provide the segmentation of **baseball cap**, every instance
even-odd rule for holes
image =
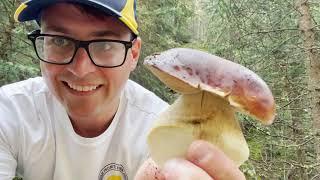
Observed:
[[[16,21],[21,22],[33,20],[38,20],[41,10],[47,7],[56,3],[67,2],[82,4],[96,8],[109,15],[116,17],[126,25],[134,34],[138,35],[138,25],[136,19],[136,0],[27,0],[20,5],[16,11],[14,17]]]

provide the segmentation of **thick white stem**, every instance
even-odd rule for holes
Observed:
[[[194,94],[182,95],[165,111],[159,116],[155,124],[148,137],[148,142],[152,158],[161,166],[168,159],[176,157],[184,157],[188,147],[194,139],[202,139],[210,142],[223,150],[238,166],[248,159],[249,151],[248,147],[242,133],[239,123],[235,117],[235,112],[228,102],[222,98],[202,90],[201,92]]]

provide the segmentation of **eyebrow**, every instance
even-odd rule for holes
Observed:
[[[51,26],[53,25],[49,26],[48,26],[44,28],[46,32],[47,30],[52,31],[65,34],[71,34],[69,30],[65,28],[57,26]]]
[[[116,32],[108,30],[102,30],[100,31],[92,32],[88,35],[94,37],[104,37],[108,36],[115,37],[121,37],[121,36],[120,32]],[[58,26],[50,25],[52,26],[48,26],[44,29],[47,30],[48,30],[64,34],[71,35],[72,35],[71,31],[66,28]]]
[[[101,30],[103,31],[98,31],[90,33],[91,36],[98,37],[104,37],[108,36],[117,37],[121,37],[121,34],[118,32],[116,32],[108,30]]]

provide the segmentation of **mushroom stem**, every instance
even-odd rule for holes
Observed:
[[[159,116],[155,123],[154,127],[151,131],[148,137],[148,142],[151,155],[158,165],[162,166],[166,160],[177,157],[185,157],[188,146],[196,139],[202,139],[210,142],[221,149],[221,150],[239,166],[248,159],[249,151],[247,144],[244,138],[238,121],[235,116],[235,111],[226,100],[221,97],[205,91],[199,91],[198,93],[181,95],[170,107]]]

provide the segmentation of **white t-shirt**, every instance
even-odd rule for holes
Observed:
[[[10,180],[17,174],[21,176],[26,180],[128,180],[132,180],[136,172],[139,167],[147,157],[148,152],[146,142],[146,137],[154,119],[157,115],[167,107],[166,103],[149,91],[134,82],[129,80],[122,94],[119,108],[110,126],[104,133],[97,137],[93,138],[84,138],[75,133],[66,111],[63,107],[49,91],[42,78],[35,78],[4,86],[0,90],[0,180]]]

